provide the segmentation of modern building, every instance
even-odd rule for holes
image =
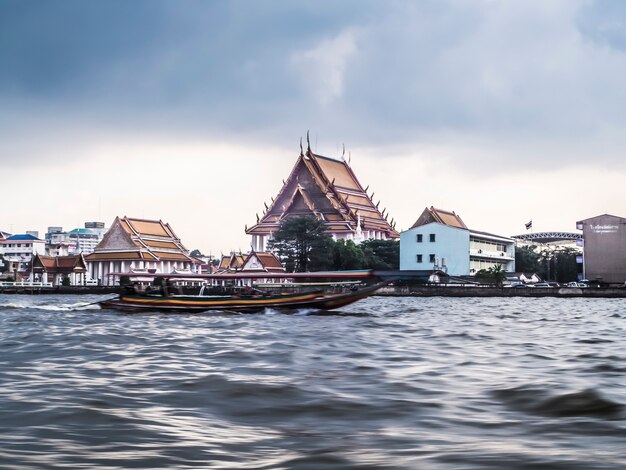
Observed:
[[[34,254],[45,254],[45,241],[38,238],[31,234],[16,234],[4,239],[0,243],[3,247],[2,252],[3,256],[7,262],[16,267],[19,272],[25,272],[30,265]]]
[[[623,284],[626,280],[626,218],[604,214],[598,216],[578,221],[575,226],[583,232],[583,254],[582,258],[583,270],[582,276],[588,280],[614,284]]]
[[[9,261],[4,258],[4,243],[3,243],[5,239],[11,236],[11,234],[7,232],[0,230],[0,273],[9,271],[13,273],[14,267]]]
[[[504,271],[509,272],[515,271],[515,242],[511,238],[481,231],[469,229],[457,213],[431,207],[425,209],[411,228],[400,234],[400,270],[442,270],[453,276],[473,275],[482,270],[501,265]]]
[[[357,179],[348,162],[314,154],[308,144],[306,152],[301,151],[296,163],[275,199],[267,206],[261,218],[257,214],[257,222],[250,228],[246,227],[246,233],[252,236],[252,249],[258,252],[266,252],[268,241],[286,217],[297,216],[313,216],[324,222],[327,232],[335,239],[353,240],[357,243],[369,239],[395,239],[399,237],[393,219],[389,222],[386,209],[379,210],[380,203],[373,203],[373,192],[370,196]]]
[[[168,224],[161,221],[123,217],[117,217],[98,245],[91,254],[85,256],[90,278],[98,280],[101,285],[114,285],[119,281],[108,274],[114,273],[189,273],[196,272],[198,261],[191,257],[187,250]]]
[[[4,252],[4,241],[11,236],[11,234],[0,230],[0,254],[1,256]]]
[[[60,226],[49,227],[45,237],[47,255],[54,256],[59,256],[77,254],[81,253],[85,255],[91,253],[102,239],[105,232],[104,223],[98,222],[85,222],[85,228],[77,228],[68,232],[63,230]]]

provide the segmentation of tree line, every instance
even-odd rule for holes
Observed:
[[[312,216],[290,217],[283,220],[280,227],[268,243],[268,249],[276,254],[283,264],[288,272],[307,272],[333,270],[350,270],[361,269],[394,270],[399,269],[399,242],[395,240],[370,240],[364,241],[358,245],[350,240],[335,240],[325,232],[324,222]]]
[[[578,280],[579,266],[576,258],[581,254],[578,249],[571,247],[561,247],[554,249],[550,249],[546,247],[539,247],[535,245],[527,245],[525,246],[518,246],[515,251],[516,271],[530,273],[536,273],[543,279],[547,281],[555,281],[560,283],[564,283]]]

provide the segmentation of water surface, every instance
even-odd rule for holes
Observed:
[[[220,313],[196,315],[124,314],[83,305],[99,298],[92,296],[0,296],[0,469],[150,468],[281,469],[460,469],[507,468],[609,469],[626,468],[626,299],[490,298],[371,298],[327,316],[301,310],[292,316],[273,312],[243,315]]]

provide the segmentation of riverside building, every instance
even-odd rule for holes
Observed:
[[[123,217],[117,217],[93,252],[85,257],[90,278],[98,280],[101,285],[115,285],[119,280],[108,275],[112,273],[188,273],[197,272],[197,266],[201,263],[191,257],[188,251],[173,231],[170,225],[161,221]]]
[[[85,222],[84,228],[77,228],[68,232],[63,230],[60,226],[49,227],[45,236],[46,242],[46,251],[48,255],[53,256],[73,255],[81,253],[85,255],[91,253],[102,239],[106,230],[103,222]]]
[[[23,273],[26,272],[35,254],[45,254],[45,241],[38,238],[32,234],[26,233],[24,234],[18,234],[7,237],[0,242],[2,246],[2,253],[5,260],[19,272]]]
[[[583,232],[583,255],[581,260],[583,267],[582,277],[592,281],[598,281],[611,284],[624,284],[626,280],[626,218],[604,214],[598,216],[578,221],[575,226]]]
[[[246,225],[246,233],[252,236],[251,248],[257,252],[267,252],[267,243],[284,219],[291,216],[313,216],[324,222],[326,232],[336,239],[352,240],[356,243],[369,239],[397,239],[399,235],[395,228],[394,220],[389,221],[386,209],[380,209],[380,203],[373,203],[373,194],[368,196],[366,188],[361,185],[348,162],[314,154],[308,144],[306,152],[302,150],[292,170],[275,199],[268,205],[260,218],[257,214],[257,222],[249,228]]]
[[[486,232],[469,229],[457,213],[435,208],[431,206],[425,209],[411,228],[400,234],[400,270],[441,270],[453,276],[475,275],[478,271],[501,265],[504,272],[515,272],[515,241],[511,238]]]

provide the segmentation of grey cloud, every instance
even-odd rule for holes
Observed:
[[[514,141],[561,142],[591,142],[601,136],[604,142],[619,138],[617,132],[624,124],[626,58],[622,25],[626,14],[620,3],[565,1],[546,2],[443,1],[343,2],[323,3],[311,1],[210,2],[138,1],[81,2],[5,1],[0,8],[0,102],[7,111],[48,117],[52,122],[88,128],[106,128],[215,136],[258,141],[293,142],[308,128],[328,140],[341,139],[360,145],[408,144],[435,138],[480,137],[514,145]]]

